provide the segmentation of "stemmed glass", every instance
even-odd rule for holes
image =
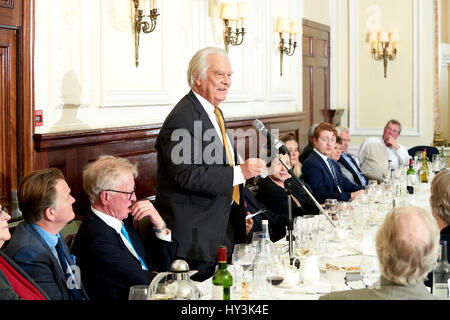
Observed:
[[[271,253],[271,262],[266,270],[266,280],[274,287],[279,285],[284,281],[285,277],[285,270],[279,252],[276,251],[276,248],[272,248]]]
[[[332,217],[335,215],[336,215],[337,211],[337,199],[326,199],[325,202],[325,211],[329,214],[330,218],[334,218],[332,219],[335,220],[337,219]]]
[[[375,256],[363,256],[361,262],[360,273],[365,286],[370,289],[378,280],[381,274],[379,268],[378,262],[378,258]]]
[[[240,286],[244,286],[248,287],[249,284],[247,280],[246,273],[252,266],[255,256],[256,249],[250,244],[235,244],[233,252],[232,258],[234,273],[235,284],[234,287],[236,293]]]

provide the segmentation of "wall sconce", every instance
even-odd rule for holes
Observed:
[[[134,4],[134,22],[135,44],[135,64],[137,68],[139,64],[139,45],[140,33],[142,32],[148,34],[155,30],[157,17],[159,14],[157,13],[156,0],[133,0]],[[149,17],[149,21],[145,21],[145,17]]]
[[[279,48],[280,50],[280,76],[284,75],[282,74],[283,65],[283,54],[286,54],[288,56],[292,56],[295,52],[297,46],[297,42],[296,40],[297,34],[301,34],[300,25],[297,21],[293,20],[279,18],[277,22],[276,31],[279,32],[280,38]],[[289,33],[289,39],[287,43],[284,37],[283,38],[283,33]],[[294,36],[294,40],[292,40],[292,36]]]
[[[378,32],[372,31],[369,36],[370,46],[371,46],[370,51],[372,58],[377,61],[383,60],[384,68],[384,76],[386,79],[387,67],[388,59],[392,61],[396,58],[399,46],[399,33],[395,32],[390,32],[388,37],[388,32]]]
[[[244,20],[248,15],[248,7],[246,2],[240,2],[236,3],[226,3],[222,4],[221,8],[220,17],[224,23],[224,42],[226,53],[230,50],[227,48],[231,45],[236,46],[241,45],[244,39],[245,30],[244,25]],[[233,31],[233,26],[235,27],[235,31]]]

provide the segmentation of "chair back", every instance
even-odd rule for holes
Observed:
[[[416,146],[409,149],[408,148],[408,153],[413,159],[417,151],[423,151],[423,149],[426,149],[426,153],[427,157],[431,162],[432,158],[432,155],[435,154],[439,154],[439,150],[435,147],[431,146]]]

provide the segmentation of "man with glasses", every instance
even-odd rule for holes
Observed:
[[[346,128],[337,128],[338,134],[340,138],[341,144],[341,150],[342,152],[340,157],[337,161],[341,168],[343,173],[352,183],[363,186],[367,186],[367,178],[363,174],[358,164],[354,158],[347,152],[351,138],[349,130]]]
[[[83,271],[82,279],[92,300],[127,300],[130,287],[136,285],[149,285],[154,276],[154,271],[168,271],[176,253],[177,242],[172,239],[170,230],[166,228],[166,224],[149,200],[136,201],[135,188],[135,179],[138,174],[137,167],[125,159],[112,156],[102,156],[94,162],[88,165],[83,172],[83,187],[91,202],[91,211],[86,214],[75,239],[73,250],[77,259],[77,263]],[[149,223],[154,227],[150,234],[141,234],[137,229],[142,225],[140,221]]]

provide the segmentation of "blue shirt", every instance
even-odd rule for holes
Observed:
[[[44,230],[35,224],[31,224],[31,225],[39,234],[49,247],[52,253],[58,262],[59,264],[59,260],[57,252],[55,248],[59,238],[60,238],[60,234],[55,235]]]

